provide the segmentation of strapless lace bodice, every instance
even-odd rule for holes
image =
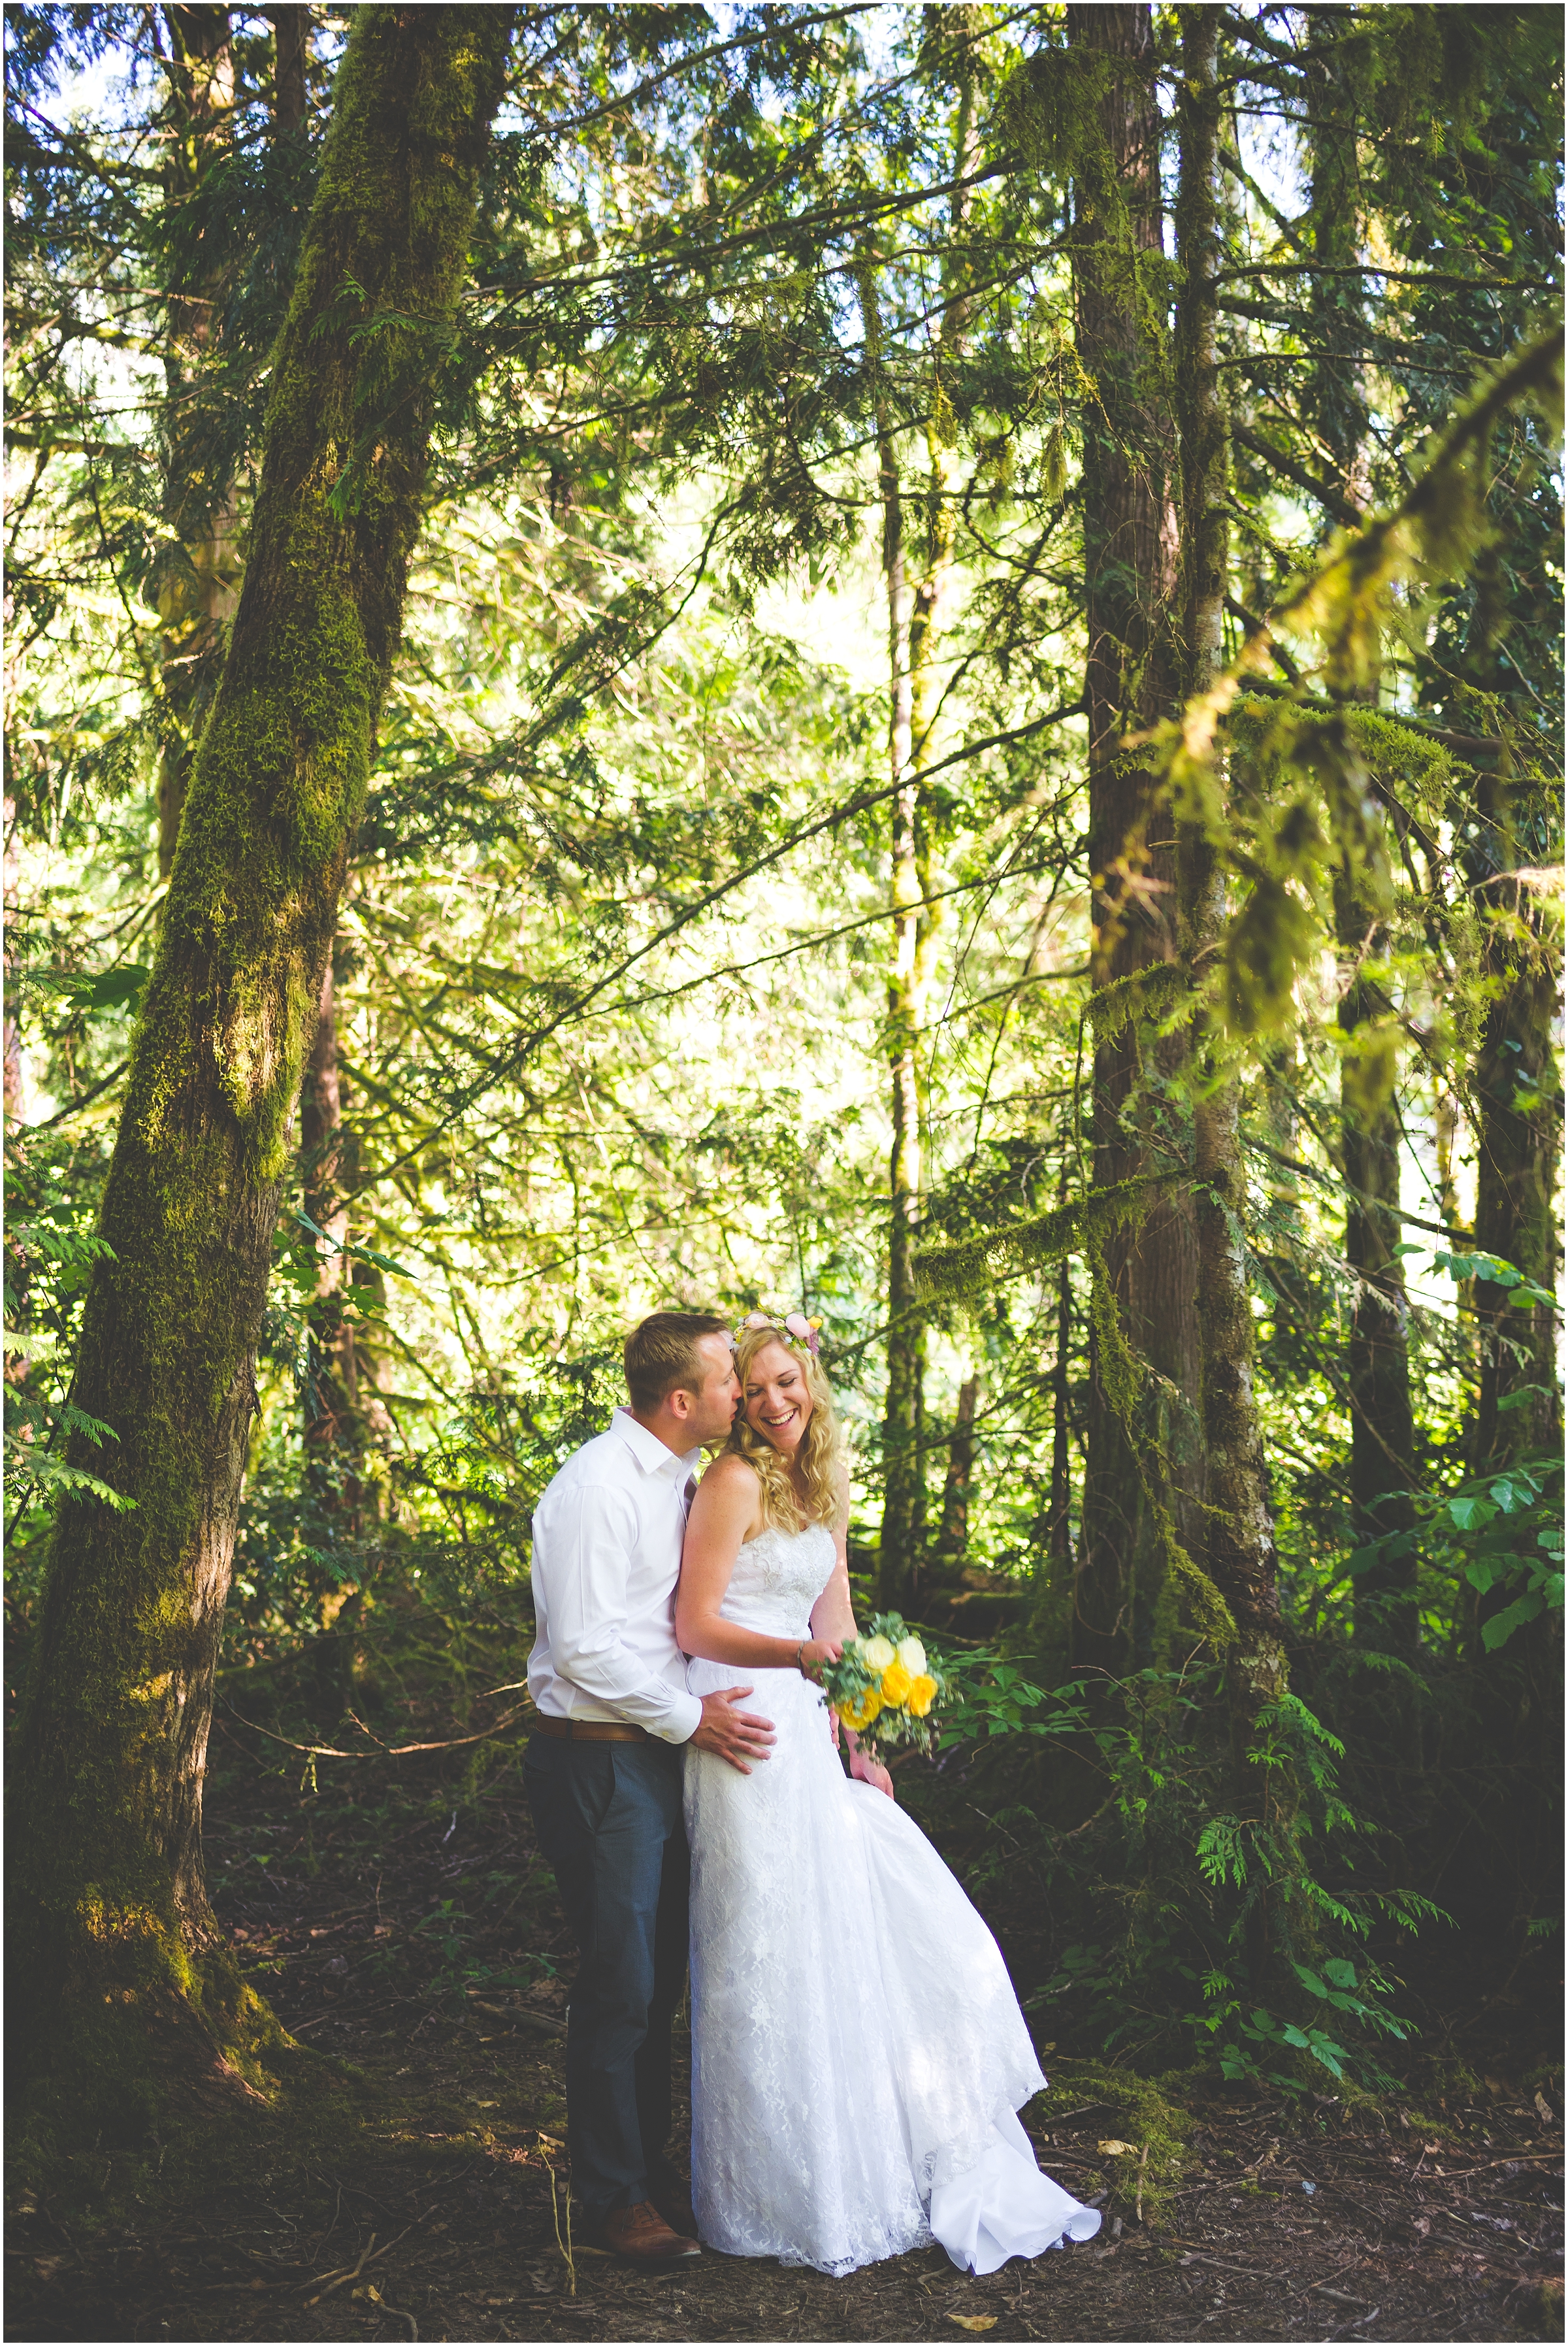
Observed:
[[[809,1613],[832,1573],[836,1550],[832,1535],[825,1525],[815,1524],[796,1534],[770,1526],[740,1547],[720,1612],[725,1618],[741,1627],[777,1636],[795,1637],[809,1636]]]

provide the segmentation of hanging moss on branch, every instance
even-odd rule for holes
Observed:
[[[918,1291],[931,1298],[963,1299],[982,1292],[995,1277],[1020,1275],[1030,1268],[1056,1261],[1072,1253],[1084,1253],[1114,1231],[1137,1226],[1156,1197],[1174,1190],[1182,1178],[1169,1173],[1141,1176],[1066,1202],[1040,1217],[988,1229],[952,1246],[919,1250],[914,1257]]]
[[[1151,963],[1092,993],[1085,1006],[1085,1018],[1097,1041],[1111,1041],[1135,1019],[1161,1019],[1176,1007],[1190,989],[1190,976],[1183,965],[1176,962]]]
[[[460,289],[514,14],[504,7],[365,8],[355,12],[289,317],[275,356],[244,586],[217,701],[196,760],[105,1197],[72,1400],[115,1437],[91,1458],[127,1504],[121,1513],[77,1498],[62,1504],[17,1733],[10,1790],[8,1952],[22,2016],[31,2140],[46,2151],[83,2121],[108,2129],[137,2126],[170,2094],[196,2103],[267,2086],[266,2055],[281,2035],[239,1974],[209,1906],[200,1850],[201,1786],[273,1236],[290,1135],[419,530],[437,366]]]
[[[1494,370],[1434,445],[1401,503],[1356,533],[1340,534],[1322,565],[1289,594],[1223,672],[1212,669],[1177,718],[1150,730],[1148,752],[1177,821],[1237,882],[1233,906],[1208,925],[1202,957],[1220,975],[1225,1022],[1234,1036],[1267,1032],[1288,1019],[1294,982],[1318,949],[1336,872],[1378,911],[1392,889],[1379,797],[1412,794],[1419,812],[1441,820],[1443,785],[1453,768],[1446,750],[1390,713],[1342,702],[1374,684],[1386,637],[1418,630],[1432,582],[1465,575],[1493,536],[1485,503],[1493,432],[1505,413],[1529,407],[1560,433],[1563,380],[1561,331],[1554,327],[1529,341]],[[1259,701],[1247,684],[1280,627],[1318,638],[1329,705],[1297,694]],[[1243,800],[1221,778],[1232,758],[1271,784]]]

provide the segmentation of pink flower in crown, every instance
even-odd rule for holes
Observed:
[[[813,1357],[819,1353],[819,1334],[820,1321],[807,1319],[804,1315],[795,1312],[788,1315],[783,1322],[786,1331],[798,1341],[805,1343]]]
[[[773,1330],[807,1347],[813,1357],[818,1355],[820,1348],[819,1331],[821,1323],[819,1319],[809,1319],[798,1312],[792,1312],[779,1320],[760,1311],[753,1311],[741,1322],[744,1329],[755,1331]]]

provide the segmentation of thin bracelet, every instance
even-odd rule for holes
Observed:
[[[798,1671],[802,1671],[801,1658],[803,1654],[805,1640],[801,1640],[797,1648],[796,1666]]]

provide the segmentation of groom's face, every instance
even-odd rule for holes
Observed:
[[[733,1351],[728,1337],[712,1334],[698,1339],[695,1350],[703,1378],[699,1388],[687,1395],[691,1404],[685,1428],[693,1445],[722,1443],[730,1433],[740,1397],[740,1386],[735,1372]]]

